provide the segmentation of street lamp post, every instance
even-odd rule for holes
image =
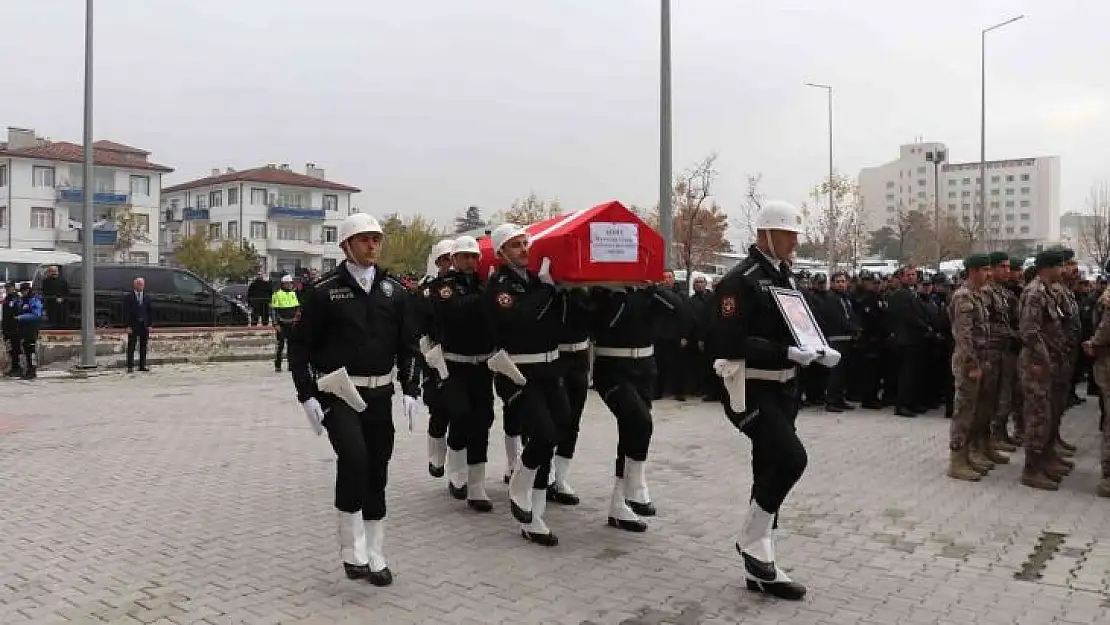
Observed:
[[[660,117],[659,200],[660,232],[664,242],[664,267],[671,269],[673,237],[672,195],[672,152],[671,61],[670,0],[661,0],[661,56],[660,79]]]
[[[85,55],[84,82],[83,181],[82,269],[83,275],[81,294],[81,336],[82,346],[79,368],[96,368],[95,314],[94,297],[93,170],[94,159],[92,121],[93,91],[93,12],[94,0],[86,0]]]
[[[938,150],[926,152],[926,160],[933,163],[934,167],[934,209],[936,258],[937,260],[936,270],[939,274],[942,260],[941,239],[940,241],[941,222],[939,173],[941,165],[946,160],[946,151]]]
[[[985,129],[986,111],[986,78],[985,45],[987,33],[1013,23],[1025,17],[1023,14],[981,30],[981,134],[980,138],[981,146],[981,153],[979,173],[979,209],[977,213],[978,217],[979,245],[986,249],[987,243],[987,237],[986,216],[987,212],[986,195],[986,133]]]
[[[827,237],[828,275],[832,275],[836,269],[835,244],[835,238],[837,223],[837,215],[835,209],[834,168],[833,114],[833,91],[831,86],[817,83],[804,83],[808,86],[826,90],[828,99],[828,132],[829,154],[828,203],[828,226]]]

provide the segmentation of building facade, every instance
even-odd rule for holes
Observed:
[[[56,142],[41,138],[32,129],[8,128],[7,141],[0,143],[0,247],[80,253],[82,249],[84,184],[83,179],[83,146],[67,142]],[[150,162],[149,152],[110,141],[96,141],[93,145],[94,167],[92,184],[94,215],[92,231],[96,261],[103,262],[155,263],[159,257],[159,247],[161,175],[172,172],[172,168]]]
[[[886,226],[897,231],[901,216],[915,210],[922,211],[932,222],[938,214],[942,221],[951,218],[970,232],[979,232],[980,209],[979,192],[981,186],[979,162],[952,162],[945,144],[935,142],[922,142],[900,146],[899,159],[879,166],[861,170],[858,180],[865,222],[869,233]],[[986,195],[987,209],[983,214],[985,235],[992,241],[1029,246],[1058,242],[1060,235],[1060,164],[1057,155],[1027,158],[990,161],[986,163]]]
[[[352,212],[351,196],[360,190],[354,187],[325,179],[325,171],[308,162],[304,174],[292,171],[288,165],[271,165],[245,170],[212,170],[211,176],[167,187],[163,192],[162,209],[166,227],[163,232],[163,264],[172,263],[172,254],[183,238],[203,231],[214,246],[224,240],[247,241],[258,251],[265,272],[302,273],[310,269],[327,272],[344,257],[337,243],[338,224]]]

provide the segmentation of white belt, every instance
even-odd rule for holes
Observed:
[[[830,336],[826,339],[830,342],[843,342],[852,341],[854,337],[851,335],[838,335],[834,336]]]
[[[525,364],[534,364],[549,363],[557,361],[560,353],[556,350],[542,353],[520,354],[509,354],[509,358],[513,363],[518,365]]]
[[[466,355],[444,352],[443,356],[446,361],[464,364],[471,364],[475,365],[485,363],[493,354],[470,355]]]
[[[773,370],[751,369],[745,369],[745,378],[751,380],[770,381],[784,383],[794,378],[797,374],[796,369]]]
[[[378,388],[387,386],[393,383],[395,379],[394,372],[388,374],[377,376],[349,376],[351,382],[357,387],[372,388]]]
[[[619,358],[627,358],[632,359],[645,358],[653,356],[654,350],[653,346],[634,348],[600,347],[595,347],[595,356]]]
[[[588,349],[589,345],[589,340],[585,340],[580,342],[559,344],[558,349],[561,352],[580,352]]]

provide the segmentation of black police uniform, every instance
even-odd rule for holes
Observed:
[[[350,515],[360,512],[365,522],[381,522],[386,515],[386,488],[389,462],[394,448],[394,427],[392,418],[393,370],[396,366],[403,392],[410,397],[418,396],[418,376],[416,371],[417,333],[410,297],[403,285],[378,267],[368,292],[352,277],[345,260],[335,269],[325,274],[300,292],[301,315],[292,326],[289,344],[289,365],[300,403],[316,397],[326,414],[323,424],[337,457],[335,508]],[[325,374],[344,367],[368,407],[359,413],[336,395],[319,391],[314,373]],[[375,585],[387,585],[393,579],[387,569],[368,574]]]
[[[492,511],[492,502],[485,493],[484,486],[488,449],[489,430],[494,420],[492,374],[486,364],[493,350],[489,303],[484,294],[485,284],[476,274],[451,270],[439,279],[436,289],[430,292],[434,315],[434,331],[444,353],[449,375],[440,388],[440,402],[449,419],[447,472],[450,492],[457,499],[466,499],[470,507],[481,512]],[[461,464],[464,450],[466,467],[465,480]]]
[[[771,287],[795,289],[787,264],[777,267],[753,244],[746,259],[728,273],[716,288],[717,304],[713,334],[717,358],[745,362],[745,411],[733,411],[727,390],[722,401],[727,418],[752,441],[753,503],[742,536],[745,545],[753,539],[773,540],[772,530],[784,499],[803,474],[808,460],[806,450],[796,432],[798,368],[788,357],[789,348],[796,343],[770,292]],[[788,599],[801,599],[806,589],[785,577],[772,561],[762,561],[748,555],[737,543],[744,560],[748,588]]]
[[[2,326],[2,335],[8,343],[8,348],[11,364],[7,376],[16,377],[22,374],[22,367],[20,357],[22,353],[22,341],[17,320],[21,308],[20,297],[13,284],[9,284],[7,296],[3,303],[2,319],[0,319],[0,326]]]
[[[552,482],[548,490],[548,500],[565,505],[577,505],[580,501],[567,482],[567,472],[575,451],[580,429],[581,419],[588,396],[590,369],[590,346],[588,326],[591,312],[588,291],[583,289],[571,289],[562,298],[562,321],[559,330],[560,369],[570,412],[566,429],[558,444],[552,468]]]
[[[529,540],[547,546],[557,545],[557,537],[541,522],[547,494],[548,474],[554,451],[569,427],[570,409],[562,379],[562,368],[559,363],[559,342],[563,309],[563,296],[551,285],[543,283],[534,273],[502,265],[488,285],[496,347],[505,351],[527,381],[520,387],[506,375],[498,374],[494,379],[499,395],[505,399],[504,412],[508,418],[516,418],[523,427],[525,444],[508,486],[513,517],[524,524],[522,534]]]
[[[426,363],[422,355],[418,353],[417,358],[422,381],[422,398],[428,410],[429,415],[427,435],[429,439],[429,456],[428,471],[432,477],[441,477],[445,474],[441,448],[445,448],[449,424],[449,417],[441,402],[441,388],[443,381],[436,370]],[[418,284],[414,301],[417,327],[419,336],[426,336],[434,343],[438,342],[436,334],[431,299],[433,291],[438,291],[439,281],[437,277],[427,276]]]
[[[857,346],[856,357],[853,361],[853,375],[858,385],[858,394],[862,408],[877,409],[882,407],[879,398],[882,377],[881,366],[886,349],[886,343],[889,334],[886,329],[884,314],[885,302],[877,291],[871,291],[862,287],[857,296],[857,308],[861,329],[861,333]]]

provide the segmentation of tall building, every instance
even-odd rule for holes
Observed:
[[[980,175],[980,162],[953,162],[945,144],[936,142],[922,142],[900,146],[899,159],[878,166],[861,170],[858,181],[868,232],[887,226],[897,231],[901,216],[913,210],[922,211],[932,222],[939,211],[942,220],[951,216],[970,232],[978,232]],[[986,163],[987,186],[986,191],[987,210],[984,215],[987,235],[993,241],[1030,246],[1058,241],[1060,215],[1059,156],[1037,157],[990,161]]]
[[[38,137],[34,130],[8,127],[6,142],[0,142],[0,247],[81,253],[82,249],[84,183],[83,178],[84,146],[67,142],[57,142]],[[94,166],[92,186],[94,211],[93,240],[96,260],[101,262],[122,261],[141,263],[157,262],[158,256],[159,208],[162,175],[172,172],[172,168],[151,162],[147,151],[110,141],[101,140],[93,143]],[[121,231],[116,225],[126,212],[129,225]]]
[[[360,189],[326,179],[324,170],[309,162],[303,174],[292,171],[287,164],[272,164],[247,170],[213,169],[210,176],[164,188],[162,206],[166,223],[163,263],[167,263],[183,237],[203,231],[214,244],[225,240],[250,242],[259,252],[265,272],[297,273],[310,269],[329,271],[344,257],[337,243],[338,224],[352,212],[351,196]]]

